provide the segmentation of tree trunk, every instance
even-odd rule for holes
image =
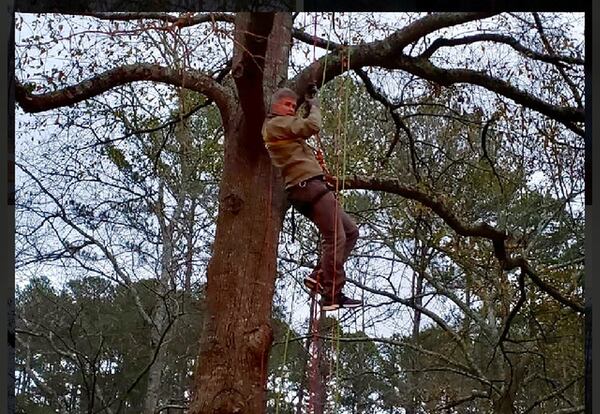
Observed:
[[[160,226],[162,242],[161,263],[161,270],[154,309],[152,316],[155,325],[151,327],[151,333],[150,337],[152,348],[157,348],[154,361],[148,370],[148,379],[145,393],[143,414],[154,414],[157,408],[160,397],[165,395],[162,385],[162,376],[167,360],[166,345],[170,337],[170,325],[177,316],[170,313],[168,308],[173,299],[169,292],[176,284],[175,280],[178,265],[174,256],[177,233],[177,225],[179,217],[185,213],[186,189],[185,182],[173,188],[177,203],[174,211],[169,219],[165,210],[164,193],[165,182],[160,182],[159,187],[159,197],[155,207],[155,214]],[[176,138],[181,143],[188,139],[186,129],[178,128],[176,132]],[[188,170],[188,166],[184,160],[182,164],[182,170]],[[189,172],[182,174],[183,180],[189,179]],[[193,218],[193,205],[191,214]]]
[[[168,316],[166,310],[166,304],[157,297],[157,306],[156,311],[153,316],[156,326],[152,328],[151,339],[152,343],[152,347],[160,347],[156,354],[156,358],[148,371],[148,380],[144,400],[143,414],[154,414],[161,392],[162,374],[165,364],[166,353],[164,340],[160,343],[160,338],[162,333],[166,328],[168,324]]]
[[[150,337],[152,348],[159,348],[156,352],[156,358],[148,370],[148,379],[145,394],[143,410],[143,414],[154,414],[161,394],[162,375],[166,360],[166,348],[165,344],[168,336],[164,334],[170,322],[167,308],[169,299],[168,295],[169,287],[173,274],[173,251],[172,228],[164,224],[161,226],[163,230],[163,247],[161,261],[162,266],[154,310],[152,316],[155,325],[151,327],[151,332]],[[157,211],[158,218],[161,223],[165,223],[165,218],[160,216],[161,212]]]
[[[221,180],[216,235],[207,277],[207,313],[194,380],[194,394],[190,409],[191,414],[210,413],[261,413],[265,412],[268,358],[272,340],[270,320],[276,270],[277,241],[283,218],[283,185],[262,143],[261,126],[265,115],[262,88],[269,97],[281,75],[286,73],[291,29],[291,15],[259,13],[254,14],[240,13],[236,15],[235,51],[232,71],[238,91],[239,105],[231,111],[232,116],[225,125],[225,145],[224,172]],[[268,39],[261,31],[267,30]]]
[[[421,218],[418,218],[415,228],[415,236],[414,240],[415,244],[414,258],[417,262],[413,273],[412,288],[412,293],[414,304],[419,308],[422,306],[423,276],[426,270],[427,264],[427,247],[421,240],[420,232]],[[412,354],[411,359],[411,364],[412,372],[407,373],[407,379],[409,391],[408,402],[405,407],[406,414],[416,414],[419,403],[419,398],[418,391],[419,387],[418,366],[418,355]],[[420,330],[422,314],[419,309],[414,309],[414,318],[411,337],[414,344],[418,341]]]

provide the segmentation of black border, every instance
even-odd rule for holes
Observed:
[[[3,16],[1,49],[0,55],[7,58],[6,63],[1,63],[0,88],[2,94],[0,101],[0,123],[2,130],[0,144],[0,215],[2,234],[6,239],[0,246],[0,271],[1,279],[7,286],[0,286],[2,302],[6,306],[7,312],[0,312],[0,332],[6,332],[6,342],[1,340],[3,352],[6,343],[6,352],[1,353],[7,357],[0,360],[0,372],[7,374],[0,376],[0,412],[14,413],[15,409],[15,371],[14,367],[15,345],[14,304],[14,213],[14,192],[15,188],[14,171],[14,103],[14,47],[13,0],[7,0],[6,6],[7,14]]]
[[[585,89],[586,107],[586,145],[585,156],[586,190],[585,194],[586,204],[585,243],[585,302],[585,395],[586,413],[593,414],[592,406],[600,407],[599,401],[600,397],[598,393],[594,393],[592,384],[593,373],[599,373],[598,360],[594,365],[592,355],[598,356],[598,341],[593,342],[593,331],[598,332],[598,321],[594,322],[592,315],[593,279],[594,271],[598,265],[595,255],[598,250],[598,219],[599,213],[598,202],[593,206],[593,194],[596,193],[596,199],[598,199],[600,179],[591,180],[593,176],[598,177],[600,165],[599,153],[600,147],[597,143],[593,148],[593,137],[597,138],[600,127],[598,116],[598,105],[593,102],[600,102],[599,64],[600,54],[598,38],[600,34],[600,29],[598,25],[600,21],[600,6],[597,2],[593,2],[588,9],[585,32],[586,44],[586,85]]]

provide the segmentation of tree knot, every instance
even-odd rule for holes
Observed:
[[[254,354],[262,356],[269,348],[273,339],[273,335],[272,328],[267,324],[262,324],[257,327],[251,330],[246,332],[247,343],[249,348]]]
[[[213,399],[211,406],[214,413],[221,414],[244,413],[246,406],[243,395],[237,390],[233,388],[227,388],[218,392]]]
[[[235,215],[239,213],[243,207],[244,201],[239,195],[232,193],[225,197],[222,201],[225,211],[228,211]]]

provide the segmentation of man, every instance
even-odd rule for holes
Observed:
[[[355,308],[361,306],[363,302],[348,297],[341,292],[345,282],[344,265],[358,238],[358,229],[352,218],[342,209],[335,196],[326,183],[324,173],[312,150],[305,141],[320,130],[321,116],[317,98],[308,98],[307,103],[311,109],[306,119],[296,116],[297,95],[292,89],[282,88],[273,93],[270,112],[265,120],[262,131],[264,142],[274,165],[280,169],[285,183],[285,189],[289,200],[296,209],[312,221],[318,228],[323,238],[320,262],[310,276],[304,279],[305,285],[310,289],[322,294],[321,305],[323,310],[328,311],[340,308]]]

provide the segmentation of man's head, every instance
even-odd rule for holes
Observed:
[[[296,93],[292,90],[288,88],[280,88],[272,95],[270,112],[274,115],[286,116],[287,115],[294,116],[296,109],[296,104],[298,97]]]

